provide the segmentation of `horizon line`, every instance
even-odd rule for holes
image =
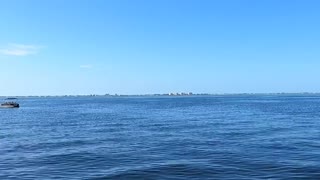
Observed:
[[[277,95],[296,94],[312,94],[314,95],[319,94],[320,96],[320,92],[276,92],[258,93],[260,92],[254,93],[247,93],[243,92],[245,93],[190,93],[192,94],[186,93],[157,93],[137,94],[120,94],[116,93],[112,94],[105,93],[107,94],[71,94],[51,95],[0,95],[0,97],[69,97],[75,97],[88,96],[92,97],[103,96],[110,96],[114,97],[125,96],[203,96],[208,95],[206,96],[215,95]]]

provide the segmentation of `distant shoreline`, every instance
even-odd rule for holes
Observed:
[[[110,94],[100,95],[96,94],[82,95],[40,95],[20,96],[0,96],[0,98],[9,98],[13,97],[20,98],[40,98],[59,97],[188,97],[207,96],[236,96],[245,95],[249,96],[260,95],[319,95],[320,97],[320,92],[318,93],[302,92],[304,93],[211,93],[194,93],[196,94],[190,93],[189,94],[183,93],[178,93],[158,94],[139,94],[135,95],[117,94]]]

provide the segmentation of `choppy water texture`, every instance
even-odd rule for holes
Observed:
[[[0,179],[152,179],[320,179],[320,96],[210,96],[208,97],[166,97],[112,98],[103,97],[85,98],[30,98],[20,100],[21,109],[0,109]]]

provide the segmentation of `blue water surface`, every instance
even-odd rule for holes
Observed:
[[[280,95],[276,96],[258,95],[228,95],[224,96],[166,97],[72,97],[46,98],[24,98],[19,100],[21,109],[0,109],[0,179],[320,179],[320,96],[302,95],[290,96]]]

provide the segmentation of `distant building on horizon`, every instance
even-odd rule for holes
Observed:
[[[176,93],[170,93],[167,95],[172,96],[189,96],[194,94],[191,92],[187,93],[183,92],[179,93],[178,92]]]

